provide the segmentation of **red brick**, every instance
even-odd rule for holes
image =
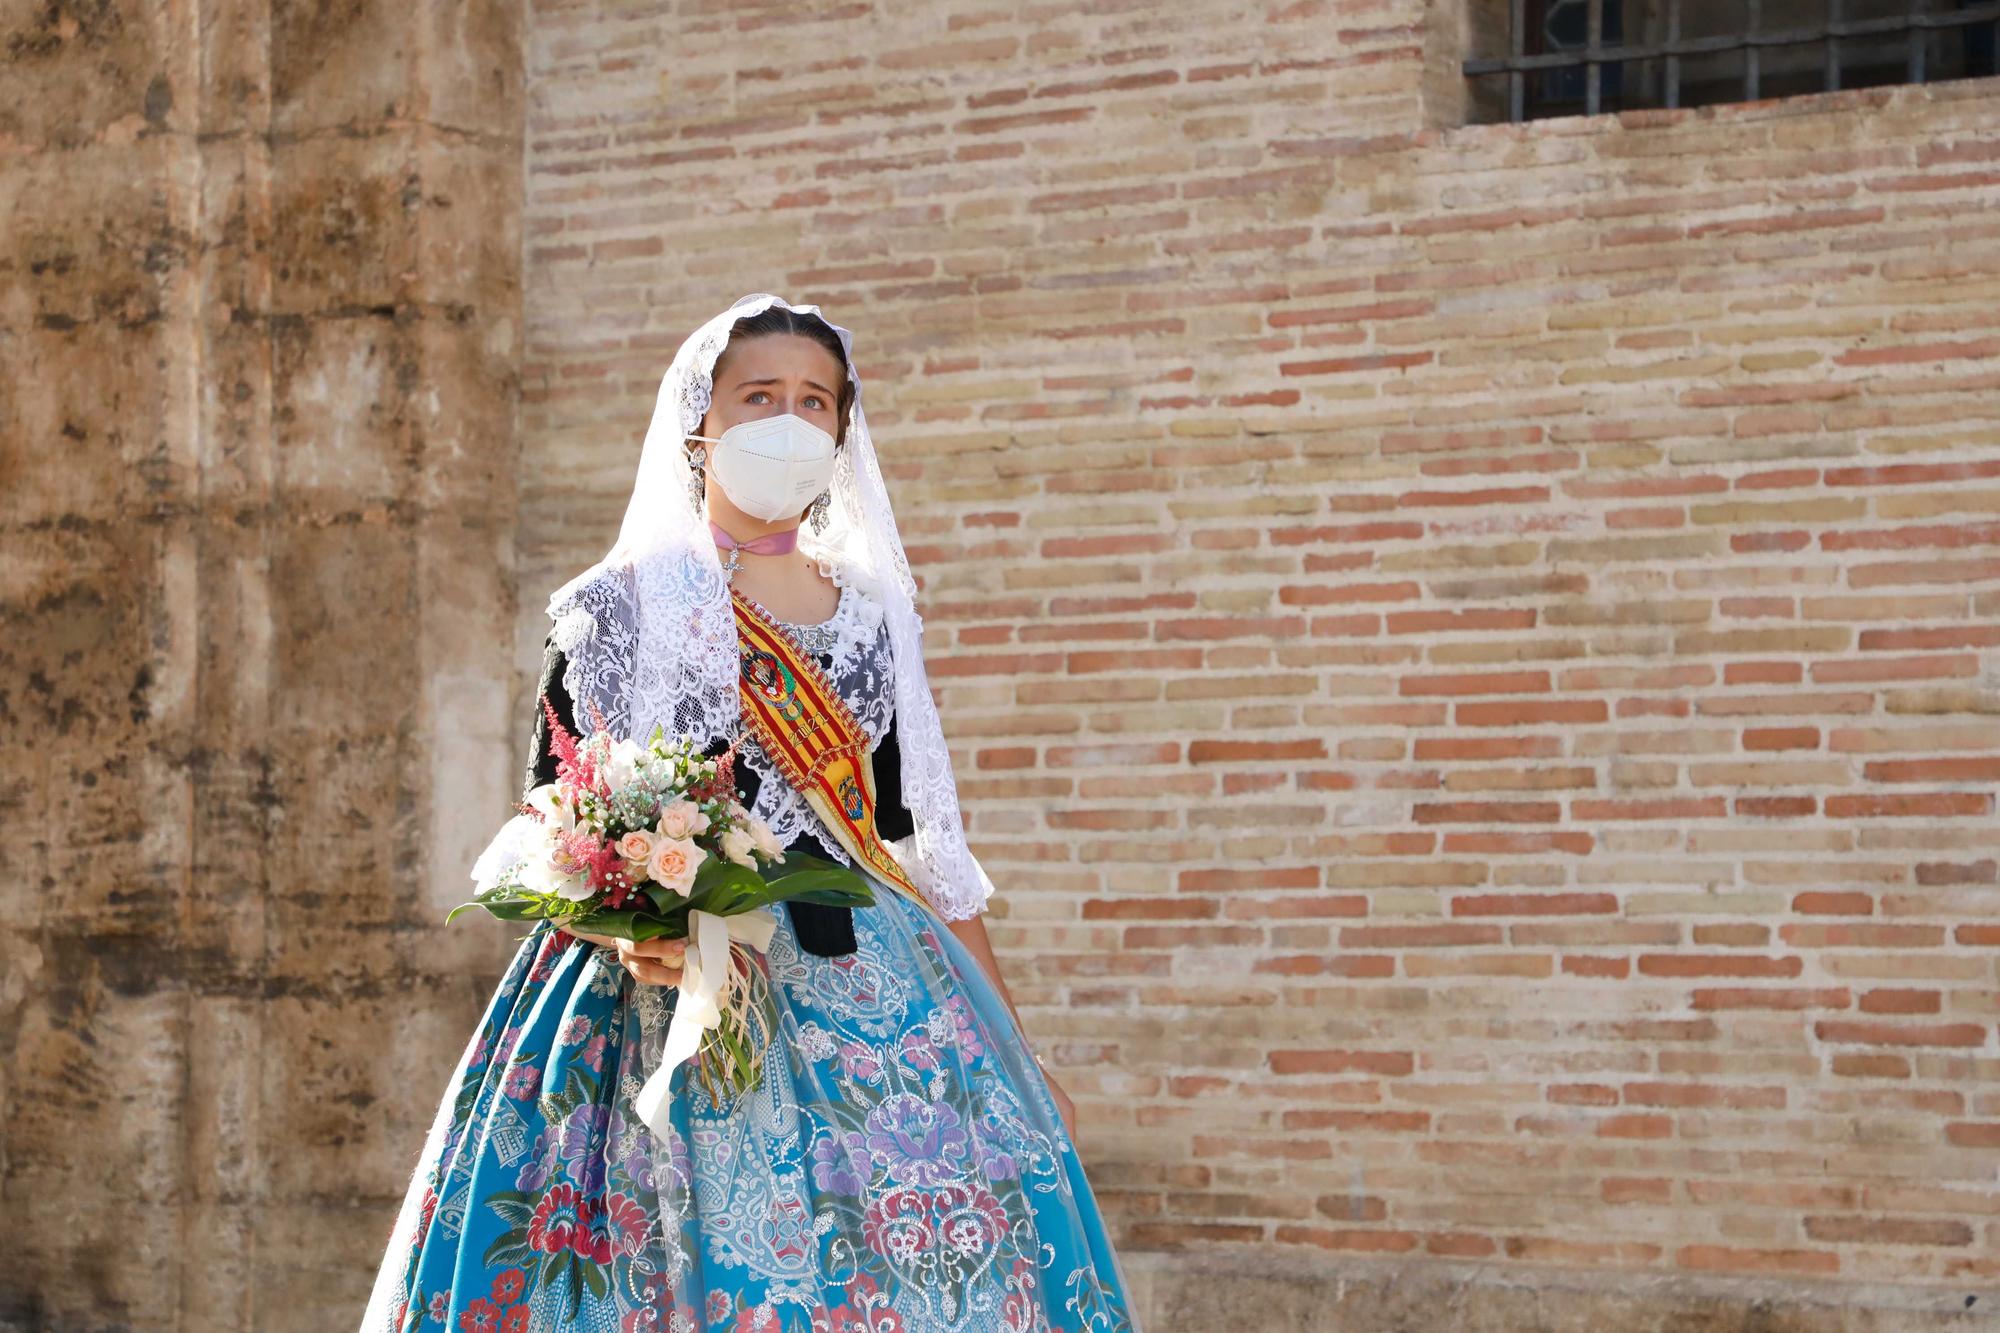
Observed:
[[[1985,1025],[1972,1023],[1899,1025],[1890,1023],[1843,1020],[1824,1020],[1814,1023],[1814,1033],[1823,1041],[1854,1044],[1956,1047],[1976,1047],[1986,1044],[1990,1032]]]
[[[1985,1149],[2000,1149],[2000,1121],[1981,1122],[1959,1121],[1945,1125],[1945,1141],[1955,1146]]]
[[[1889,988],[1881,988],[1864,992],[1860,998],[1859,1010],[1867,1013],[1928,1015],[1941,1013],[1941,994],[1937,991]]]
[[[1341,929],[1339,938],[1342,948],[1380,948],[1384,949],[1447,948],[1499,944],[1505,941],[1501,926],[1441,923],[1434,925],[1388,925],[1345,927]]]
[[[1412,818],[1420,825],[1443,823],[1551,823],[1561,819],[1561,805],[1555,802],[1465,802],[1419,803],[1412,808]]]
[[[1385,1253],[1405,1253],[1418,1247],[1419,1239],[1414,1233],[1396,1230],[1337,1229],[1286,1224],[1280,1224],[1276,1230],[1276,1239],[1281,1244],[1301,1244],[1339,1250]]]
[[[1283,1127],[1289,1130],[1330,1130],[1341,1133],[1361,1132],[1420,1133],[1429,1129],[1432,1117],[1428,1111],[1377,1111],[1300,1109],[1286,1111],[1282,1118]]]
[[[1404,1076],[1413,1072],[1415,1061],[1411,1052],[1335,1050],[1273,1050],[1267,1057],[1268,1066],[1277,1074],[1312,1073],[1367,1073],[1388,1076]]]
[[[1627,1083],[1623,1089],[1624,1100],[1631,1105],[1678,1107],[1724,1107],[1737,1110],[1752,1109],[1780,1110],[1787,1105],[1786,1090],[1781,1087],[1740,1087],[1706,1084],[1681,1084],[1658,1082]]]
[[[1602,957],[1582,955],[1564,955],[1561,960],[1561,969],[1565,974],[1604,979],[1621,979],[1627,977],[1631,970],[1631,959],[1624,957]]]
[[[1754,1249],[1707,1245],[1686,1245],[1675,1253],[1675,1262],[1682,1268],[1697,1270],[1741,1273],[1833,1275],[1840,1271],[1839,1256],[1831,1251],[1796,1249]]]
[[[1799,976],[1803,970],[1803,960],[1797,956],[1759,957],[1744,955],[1642,954],[1637,961],[1641,975],[1671,977],[1759,977],[1790,978]]]
[[[1608,1177],[1602,1182],[1600,1193],[1605,1202],[1611,1204],[1636,1204],[1669,1205],[1673,1200],[1673,1181],[1663,1178],[1632,1178]]]
[[[1793,910],[1804,914],[1865,916],[1874,913],[1875,901],[1872,895],[1860,892],[1836,892],[1815,891],[1796,894],[1791,902]]]
[[[1851,994],[1847,988],[1744,988],[1698,988],[1693,993],[1691,1002],[1696,1010],[1761,1010],[1846,1009],[1851,1005]]]
[[[1845,1244],[1955,1247],[1969,1245],[1973,1239],[1972,1228],[1963,1221],[1849,1216],[1810,1216],[1805,1219],[1805,1232],[1808,1239],[1824,1242]]]
[[[1661,1139],[1668,1137],[1672,1131],[1672,1121],[1668,1116],[1640,1113],[1607,1116],[1597,1124],[1596,1133],[1601,1138]]]

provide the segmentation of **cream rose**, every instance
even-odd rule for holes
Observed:
[[[690,895],[693,878],[707,855],[706,851],[688,839],[663,837],[656,842],[646,863],[646,871],[652,879],[686,898]]]
[[[650,856],[656,841],[655,835],[645,830],[635,830],[624,834],[618,839],[617,848],[620,856],[630,861],[644,863]]]
[[[683,799],[667,805],[662,809],[656,828],[659,837],[684,840],[706,830],[708,821],[696,803]]]

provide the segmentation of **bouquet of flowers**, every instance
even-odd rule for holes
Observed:
[[[779,848],[770,828],[743,808],[732,785],[735,745],[712,759],[687,739],[668,740],[658,726],[644,745],[610,735],[600,723],[588,738],[572,737],[545,699],[558,780],[533,789],[473,865],[474,901],[453,908],[445,920],[478,906],[502,920],[550,919],[586,932],[642,941],[660,938],[690,939],[661,1064],[640,1095],[639,1112],[649,1124],[662,1116],[670,1071],[691,1055],[711,1097],[754,1088],[759,1075],[757,1051],[768,1038],[758,985],[768,983],[748,952],[765,948],[777,923],[771,907],[793,899],[839,906],[868,906],[874,899],[867,881],[847,866]]]

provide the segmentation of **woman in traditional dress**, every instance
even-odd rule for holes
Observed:
[[[554,778],[549,711],[574,735],[596,727],[643,742],[656,725],[717,755],[735,745],[737,792],[784,846],[843,863],[868,878],[875,901],[859,909],[788,903],[761,955],[768,1039],[753,1089],[735,1095],[674,1068],[665,1103],[638,1097],[659,1064],[682,973],[680,943],[636,944],[537,924],[522,941],[451,1078],[397,1218],[363,1323],[364,1333],[429,1329],[817,1333],[1136,1329],[1127,1286],[1072,1140],[1074,1109],[1029,1048],[980,921],[993,886],[965,844],[952,770],[923,665],[915,591],[866,424],[850,334],[817,310],[762,293],[744,297],[687,338],[663,381],[619,539],[608,556],[554,594],[527,785]]]

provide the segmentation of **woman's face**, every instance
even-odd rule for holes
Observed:
[[[839,361],[828,349],[811,338],[795,334],[771,334],[732,342],[718,358],[713,374],[711,403],[698,433],[716,440],[732,425],[789,413],[817,426],[839,441],[838,391],[845,378]],[[803,523],[810,506],[795,518],[768,523],[743,512],[730,502],[711,471],[704,480],[708,514],[741,540]]]
[[[819,342],[798,334],[774,334],[733,342],[720,354],[713,375],[711,403],[699,433],[715,439],[734,424],[791,413],[839,438],[838,403],[844,376],[839,360]]]

